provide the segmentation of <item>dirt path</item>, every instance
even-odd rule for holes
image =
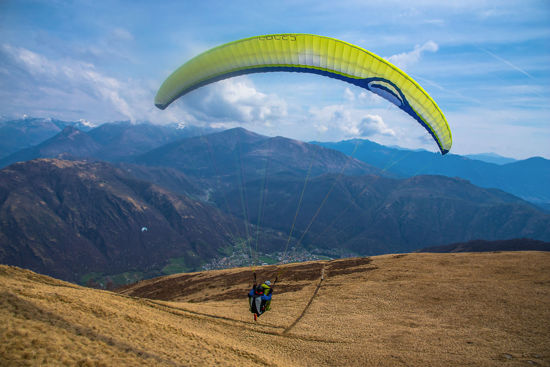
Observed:
[[[292,324],[285,328],[282,333],[284,335],[289,333],[304,316],[308,310],[318,293],[320,288],[321,288],[323,281],[325,277],[325,267],[324,264],[321,270],[321,274],[318,285],[317,286],[313,294],[309,300],[301,314],[294,320]]]

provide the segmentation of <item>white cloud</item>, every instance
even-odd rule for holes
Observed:
[[[366,137],[379,134],[379,135],[394,136],[396,135],[395,132],[386,125],[381,116],[375,115],[365,115],[365,117],[357,124],[357,128],[359,132],[360,136]]]
[[[328,127],[325,125],[321,124],[321,125],[316,126],[317,130],[322,133],[324,134],[325,133],[328,131]]]
[[[310,111],[312,118],[316,123],[315,128],[321,133],[325,135],[332,140],[346,138],[366,138],[378,136],[395,136],[396,132],[387,126],[383,119],[380,115],[372,114],[365,114],[365,111],[351,108],[345,105],[331,105],[319,109],[315,107]]]
[[[179,105],[189,111],[197,121],[221,123],[231,123],[256,124],[269,126],[274,121],[285,118],[287,114],[287,104],[283,99],[274,94],[266,94],[258,90],[247,77],[238,77],[224,80],[207,87],[201,88],[187,95],[181,101]]]
[[[416,45],[413,51],[407,52],[402,53],[388,57],[387,60],[404,70],[418,62],[424,52],[436,52],[438,49],[438,45],[433,41],[428,41],[422,45]]]
[[[339,117],[339,127],[345,134],[346,138],[369,138],[377,135],[388,136],[395,136],[395,132],[386,125],[381,116],[377,115],[366,114],[360,119],[352,117],[350,113]]]
[[[345,99],[351,102],[353,102],[355,99],[356,98],[354,93],[351,91],[349,87],[346,87],[344,93]]]
[[[344,100],[352,106],[356,107],[360,105],[363,107],[367,106],[368,107],[375,105],[385,104],[389,102],[376,94],[359,87],[346,87],[344,91]]]
[[[378,105],[388,103],[388,101],[376,94],[369,91],[365,91],[363,90],[359,93],[358,98],[359,102],[371,105]]]
[[[38,86],[38,88],[47,89],[51,95],[55,95],[68,98],[64,100],[59,100],[56,107],[62,110],[67,101],[73,101],[71,94],[85,94],[94,99],[98,99],[102,102],[107,102],[110,108],[132,121],[136,120],[134,113],[123,95],[124,91],[128,86],[116,79],[97,71],[93,64],[73,59],[66,59],[53,60],[27,49],[3,44],[3,49],[22,70],[30,75],[32,79],[28,80],[19,80],[18,82]],[[32,100],[31,103],[40,103],[40,100]],[[71,108],[78,107],[73,104]]]
[[[75,120],[84,119],[99,122],[122,120],[139,121],[148,120],[152,122],[161,123],[185,120],[192,122],[197,122],[193,116],[177,107],[173,108],[169,111],[160,111],[153,106],[153,99],[157,84],[143,80],[120,80],[99,70],[94,64],[70,58],[53,59],[27,49],[5,44],[0,47],[0,60],[11,66],[12,73],[0,87],[0,96],[12,95],[13,89],[17,98],[8,102],[5,97],[1,99],[0,106],[6,113],[17,114],[25,112],[35,116],[52,116],[63,119]]]
[[[134,36],[127,30],[123,28],[118,27],[114,29],[113,28],[112,34],[114,38],[119,40],[126,41],[130,41],[134,40]]]
[[[49,60],[42,56],[27,49],[14,47],[8,44],[3,44],[3,50],[13,58],[17,62],[26,69],[30,73],[34,75],[43,74],[48,74],[52,75],[57,73],[58,69],[56,66],[49,62]]]

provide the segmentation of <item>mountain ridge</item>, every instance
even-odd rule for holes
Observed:
[[[191,269],[200,265],[205,258],[218,255],[219,250],[244,235],[244,226],[241,222],[222,213],[216,207],[168,191],[145,181],[137,180],[107,163],[97,162],[66,161],[54,159],[42,159],[13,165],[0,171],[0,261],[7,264],[23,266],[73,281],[80,281],[84,274],[92,272],[121,273],[127,271],[149,272],[166,266],[171,258],[183,257],[182,264]]]
[[[262,177],[268,172],[272,174],[287,172],[302,173],[310,171],[311,175],[316,175],[334,172],[353,175],[381,173],[378,169],[352,158],[346,156],[339,152],[299,141],[282,137],[268,137],[253,133],[241,128],[234,128],[217,133],[185,139],[168,144],[148,152],[136,158],[133,163],[174,168],[193,176],[203,179],[212,176],[223,177],[234,182],[245,181]]]
[[[478,186],[489,188],[497,188],[513,194],[536,204],[544,206],[550,202],[550,186],[541,183],[550,182],[550,160],[540,157],[533,157],[500,165],[471,159],[464,156],[449,154],[443,156],[439,154],[426,151],[416,151],[404,149],[389,148],[365,139],[353,139],[334,143],[312,142],[350,155],[354,152],[354,157],[373,166],[386,170],[400,177],[409,177],[422,174],[430,174],[443,175],[449,177],[460,177],[469,181]]]
[[[247,193],[246,215],[251,222],[257,222],[278,230],[293,228],[294,235],[305,247],[342,248],[360,255],[371,255],[392,252],[408,252],[430,244],[436,245],[479,238],[494,239],[512,238],[513,234],[544,240],[550,240],[550,216],[532,204],[500,190],[479,188],[462,179],[439,176],[417,176],[406,179],[400,179],[377,176],[361,176],[355,177],[330,174],[309,179],[305,174],[302,178],[278,177],[247,182],[243,191]],[[220,205],[227,203],[230,213],[243,218],[238,192],[234,190],[212,198]]]
[[[200,135],[215,130],[190,127],[164,126],[145,123],[135,124],[128,122],[105,123],[96,127],[83,129],[78,125],[71,123],[60,122],[52,126],[61,126],[57,132],[40,141],[39,143],[32,145],[28,142],[17,142],[22,148],[0,158],[0,167],[4,167],[12,163],[40,158],[60,158],[102,160],[114,162],[129,161],[135,156],[167,143],[190,136]],[[6,139],[0,146],[9,149],[5,144],[10,141],[12,134],[7,134]]]

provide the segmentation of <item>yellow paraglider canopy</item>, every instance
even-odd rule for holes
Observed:
[[[434,138],[442,154],[446,154],[450,150],[452,143],[451,131],[444,115],[435,102],[422,87],[409,76],[394,65],[378,56],[360,47],[332,38],[307,34],[274,34],[247,38],[219,46],[203,53],[190,60],[179,68],[164,81],[155,98],[155,106],[164,110],[168,105],[181,96],[204,85],[235,76],[253,73],[278,71],[305,72],[318,74],[346,81],[377,94],[394,104],[418,121]]]

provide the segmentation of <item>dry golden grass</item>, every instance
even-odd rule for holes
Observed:
[[[385,255],[370,258],[299,264],[285,266],[274,297],[272,310],[254,323],[247,307],[246,291],[251,284],[251,269],[236,269],[167,277],[142,282],[122,290],[120,294],[84,288],[13,267],[0,266],[0,366],[49,366],[190,366],[243,366],[266,365],[289,366],[507,366],[550,365],[550,252],[507,252],[506,253]],[[260,281],[278,272],[274,266],[257,269]],[[325,280],[320,282],[321,268],[325,270]],[[140,294],[156,299],[136,298]]]

